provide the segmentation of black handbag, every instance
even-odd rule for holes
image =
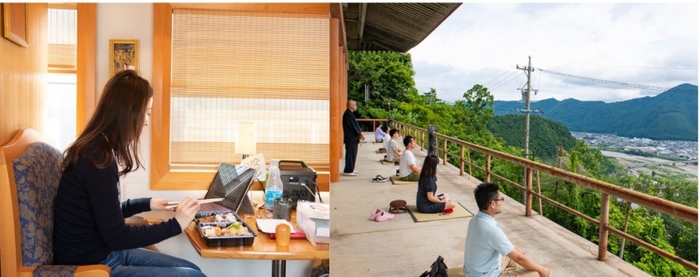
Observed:
[[[444,261],[443,257],[439,256],[436,260],[431,266],[429,271],[425,271],[424,273],[419,276],[421,277],[448,277],[447,272],[447,267]]]

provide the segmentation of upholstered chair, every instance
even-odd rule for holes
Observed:
[[[3,276],[109,276],[109,268],[104,265],[73,266],[63,265],[52,265],[53,261],[52,235],[53,229],[53,203],[57,190],[61,174],[62,155],[60,151],[41,140],[41,135],[33,129],[26,129],[20,131],[7,145],[0,147],[0,206],[0,217],[4,222],[0,226],[0,269]]]

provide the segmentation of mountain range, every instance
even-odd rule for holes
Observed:
[[[607,103],[600,101],[582,101],[574,99],[566,99],[561,101],[551,98],[531,103],[531,110],[537,109],[542,113],[538,115],[563,123],[570,131],[610,134],[627,137],[647,138],[657,140],[675,140],[698,141],[698,86],[690,84],[681,84],[655,96],[638,98],[619,102]],[[521,101],[494,101],[494,115],[523,114],[515,109],[525,109],[525,104]]]

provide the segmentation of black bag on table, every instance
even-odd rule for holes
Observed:
[[[447,272],[447,267],[444,261],[443,257],[439,256],[438,257],[435,262],[431,265],[430,271],[425,271],[422,275],[421,273],[420,277],[448,277]]]

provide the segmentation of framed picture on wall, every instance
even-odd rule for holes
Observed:
[[[139,40],[135,39],[111,39],[109,48],[110,52],[110,77],[120,71],[129,69],[139,72]]]
[[[3,36],[7,39],[23,47],[28,47],[27,36],[27,3],[3,3],[2,6],[3,28]]]

